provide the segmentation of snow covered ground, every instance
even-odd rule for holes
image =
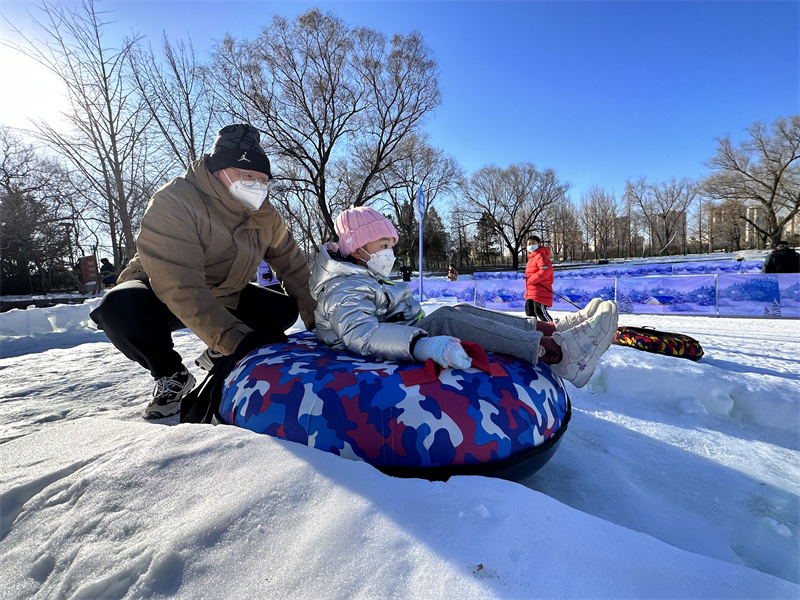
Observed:
[[[523,485],[485,477],[458,477],[438,483],[390,478],[363,464],[232,427],[177,424],[177,417],[155,423],[140,418],[153,384],[147,374],[116,351],[87,318],[96,298],[84,304],[2,313],[0,319],[0,598],[558,598],[800,598],[800,321],[623,315],[620,323],[689,333],[701,342],[706,356],[698,363],[611,346],[588,387],[570,390],[574,415],[555,458]],[[188,330],[175,333],[176,346],[189,363],[204,347]]]

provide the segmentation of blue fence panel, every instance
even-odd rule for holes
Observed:
[[[605,300],[613,300],[615,295],[615,279],[611,278],[601,279],[591,279],[575,278],[573,279],[559,279],[554,281],[553,291],[555,292],[554,297],[553,310],[576,311],[577,309],[572,303],[576,304],[582,308],[594,297],[600,297]]]
[[[744,274],[749,273],[761,273],[762,268],[764,260],[757,260],[755,261],[742,261],[741,266],[740,273]]]
[[[737,261],[710,261],[706,263],[706,274],[736,274],[740,273],[741,267],[741,263]]]
[[[644,275],[644,269],[643,265],[639,264],[633,264],[631,265],[627,265],[622,268],[622,274],[619,276],[628,277],[640,277]]]
[[[780,308],[782,313],[769,315],[775,317],[792,317],[796,318],[800,317],[800,274],[779,274],[778,279],[781,296]]]
[[[718,312],[720,316],[755,316],[776,318],[787,317],[800,317],[800,274],[724,274],[718,276]]]
[[[451,281],[433,280],[425,279],[423,287],[423,301],[431,301],[440,300],[444,298],[456,298],[458,302],[463,302],[475,304],[475,282],[469,280],[449,282]],[[419,289],[419,280],[412,280],[409,284],[414,295],[418,297]]]
[[[741,269],[760,269],[761,261],[716,261],[712,263],[682,263],[676,271],[682,275],[656,276],[645,276],[640,264],[616,268],[618,274],[633,272],[634,276],[604,277],[583,277],[585,269],[568,271],[573,277],[559,276],[554,282],[553,310],[574,312],[595,297],[616,301],[621,313],[707,315],[777,318],[800,318],[800,274],[725,273],[735,265]],[[511,311],[524,311],[524,280],[514,275],[522,275],[511,271],[507,278],[496,277],[452,282],[437,280],[424,280],[424,300],[453,299],[496,310]],[[415,280],[409,283],[414,293],[418,294],[419,282]],[[700,272],[702,265],[704,270],[723,271],[715,274],[690,274]]]
[[[673,266],[673,275],[702,275],[706,274],[706,262],[689,262],[687,263],[678,263]]]
[[[597,273],[596,277],[605,278],[614,278],[618,277],[622,275],[621,266],[616,265],[612,266],[599,267],[596,269]]]
[[[504,311],[515,311],[524,310],[525,302],[524,296],[525,290],[525,282],[521,279],[493,279],[476,281],[475,305],[485,308]]]
[[[642,276],[665,276],[672,275],[673,268],[673,264],[653,263],[645,263],[642,267]]]
[[[716,315],[716,289],[714,276],[669,276],[667,277],[621,278],[617,279],[617,294],[616,299],[620,313],[653,314],[673,314]]]

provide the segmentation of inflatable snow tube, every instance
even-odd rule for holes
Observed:
[[[658,331],[650,328],[624,327],[618,327],[612,344],[629,346],[640,350],[697,361],[703,356],[704,352],[699,342],[688,335]]]
[[[447,369],[432,375],[434,365],[374,360],[321,345],[310,332],[291,336],[287,342],[266,346],[244,357],[225,380],[218,416],[221,422],[295,442],[352,459],[363,460],[390,475],[441,480],[461,474],[489,475],[522,481],[545,464],[554,453],[571,417],[570,401],[559,377],[551,373],[548,365],[535,365],[501,354],[483,354],[485,372],[474,366],[465,370]]]

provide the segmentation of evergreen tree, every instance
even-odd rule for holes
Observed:
[[[409,265],[416,265],[418,254],[418,221],[414,205],[409,200],[399,207],[399,222],[396,223],[399,239],[398,244],[394,247],[395,255]]]
[[[443,223],[435,207],[431,206],[427,210],[423,225],[423,254],[428,267],[436,266],[437,267],[446,266],[447,260],[448,235],[446,231]]]
[[[477,223],[477,227],[476,236],[474,242],[475,248],[474,253],[479,264],[490,264],[495,263],[499,254],[497,250],[498,236],[492,224],[492,220],[489,215],[484,214]]]
[[[617,296],[617,301],[618,311],[621,313],[634,313],[634,308],[632,300],[627,294],[623,292],[619,292]]]

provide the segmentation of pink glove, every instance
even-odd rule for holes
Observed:
[[[431,359],[438,364],[445,368],[451,367],[459,369],[465,369],[471,366],[472,360],[465,352],[457,338],[447,336],[421,337],[414,347],[413,355],[415,359],[421,362]]]

